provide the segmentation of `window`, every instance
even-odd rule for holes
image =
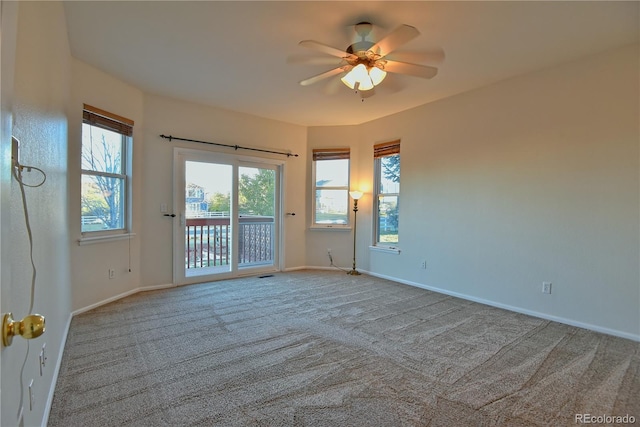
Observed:
[[[377,208],[374,210],[375,220],[375,239],[376,245],[385,245],[392,246],[398,243],[399,198],[400,184],[400,140],[374,145],[374,158],[375,188]]]
[[[106,232],[111,235],[115,231],[127,232],[129,224],[127,217],[127,207],[129,194],[128,158],[133,130],[133,121],[107,112],[85,104],[83,113],[81,166],[81,233]]]
[[[340,148],[336,149],[313,149],[313,192],[314,196],[313,203],[313,221],[312,226],[327,227],[344,227],[348,225],[349,219],[349,212],[348,208],[349,200],[349,164],[350,152],[349,148]]]

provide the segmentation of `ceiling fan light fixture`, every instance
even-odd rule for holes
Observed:
[[[368,67],[361,63],[356,66],[340,80],[351,89],[366,91],[372,89],[383,80],[387,73],[376,67],[366,68]]]
[[[383,70],[377,67],[372,67],[369,72],[369,76],[371,79],[374,86],[376,86],[380,84],[384,79],[385,78],[387,73]]]
[[[353,73],[355,77],[355,80],[360,83],[360,86],[366,84],[366,80],[370,80],[368,76],[368,71],[365,65],[361,63],[354,67],[351,73]]]
[[[349,71],[344,77],[341,78],[341,80],[345,85],[351,89],[355,89],[357,82],[358,84],[357,78],[357,74],[353,72],[353,70]]]
[[[359,83],[358,90],[366,91],[374,88],[374,85],[371,79],[368,75],[360,82]]]
[[[339,74],[344,76],[340,79],[347,87],[358,92],[363,100],[375,92],[370,90],[382,83],[386,76],[387,72],[402,74],[428,79],[434,78],[439,70],[435,67],[399,60],[386,59],[391,54],[398,48],[417,37],[420,33],[415,27],[405,24],[400,25],[381,39],[374,42],[368,37],[373,27],[369,22],[361,22],[355,25],[355,30],[360,39],[351,44],[344,51],[313,40],[304,40],[299,43],[300,45],[341,59],[342,63],[333,69],[299,82],[303,87],[316,82]],[[311,65],[317,62],[309,61]],[[443,51],[440,56],[444,56]]]

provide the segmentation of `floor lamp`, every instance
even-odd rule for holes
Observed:
[[[353,234],[353,265],[352,270],[348,271],[347,274],[352,275],[360,275],[361,273],[356,270],[356,241],[357,219],[357,213],[358,209],[357,204],[359,199],[362,197],[363,193],[360,191],[352,191],[348,194],[350,194],[354,201],[353,211],[354,213]]]

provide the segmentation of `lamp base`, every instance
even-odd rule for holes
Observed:
[[[361,275],[361,273],[354,269],[349,271],[346,273],[349,275]]]

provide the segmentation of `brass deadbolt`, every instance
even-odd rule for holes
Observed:
[[[4,346],[10,346],[12,343],[13,336],[19,335],[26,339],[30,339],[37,338],[45,332],[45,320],[44,316],[37,314],[32,314],[25,317],[20,321],[14,321],[11,312],[4,314],[2,326],[2,342]]]

